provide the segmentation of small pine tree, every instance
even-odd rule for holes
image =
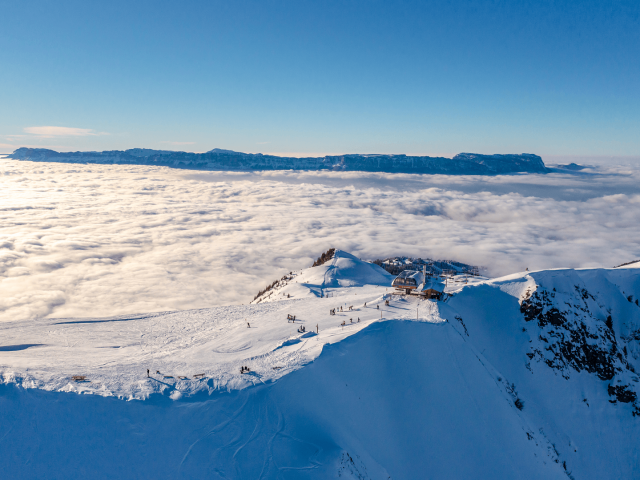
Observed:
[[[312,267],[320,266],[329,261],[334,257],[335,252],[335,248],[331,248],[326,252],[321,255],[313,264]]]

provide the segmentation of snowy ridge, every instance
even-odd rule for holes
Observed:
[[[9,475],[40,479],[51,467],[67,478],[107,478],[115,467],[124,478],[341,478],[376,479],[457,478],[588,478],[634,478],[638,468],[638,374],[640,359],[640,270],[637,265],[610,269],[566,269],[519,273],[494,280],[475,278],[449,283],[446,303],[393,295],[384,283],[392,277],[378,267],[338,250],[330,262],[295,273],[268,298],[252,305],[105,319],[48,319],[0,325],[0,375],[0,438],[15,437],[0,448],[0,459]],[[88,462],[81,473],[72,460],[80,451]],[[89,382],[71,382],[71,374],[86,374]],[[56,440],[60,431],[68,432],[66,444]],[[145,400],[124,402],[99,396]],[[94,438],[105,445],[87,449]],[[28,458],[27,470],[16,458]],[[250,366],[249,373],[241,374],[239,367]],[[295,324],[286,315],[296,315]]]
[[[614,404],[618,402],[627,404],[633,416],[640,415],[638,399],[640,392],[640,379],[637,372],[640,368],[640,303],[638,298],[640,291],[640,269],[637,264],[628,268],[606,269],[571,269],[544,271],[510,276],[486,282],[479,290],[493,287],[518,300],[520,313],[523,317],[522,330],[529,337],[528,346],[523,352],[528,359],[524,365],[531,372],[542,364],[567,380],[583,371],[605,382],[610,403]],[[452,304],[457,305],[478,290],[468,289],[452,299]],[[463,325],[463,317],[455,317]]]
[[[337,249],[329,261],[324,264],[294,272],[284,276],[259,294],[251,303],[258,303],[270,301],[278,301],[286,298],[322,297],[334,295],[334,290],[346,287],[380,286],[389,287],[394,277],[374,263],[365,262],[346,252]]]
[[[484,175],[505,174],[522,172],[535,173],[546,173],[547,169],[539,156],[531,154],[488,155],[464,153],[459,154],[452,158],[419,156],[393,155],[367,155],[355,154],[334,156],[297,158],[258,154],[249,154],[220,149],[214,149],[203,154],[185,152],[163,151],[137,148],[124,151],[82,152],[66,152],[60,153],[52,150],[33,148],[18,148],[8,158],[19,160],[72,163],[153,165],[202,170],[325,170],[403,173]]]
[[[239,389],[275,380],[317,358],[325,344],[342,340],[384,317],[376,307],[389,297],[387,290],[393,277],[376,265],[364,262],[345,252],[337,251],[333,259],[324,265],[297,272],[290,284],[271,292],[274,296],[249,306],[227,306],[201,310],[94,319],[41,319],[0,325],[4,346],[0,346],[0,377],[5,382],[16,383],[28,388],[95,394],[130,399],[144,399],[157,392],[176,398],[197,393]],[[395,302],[394,318],[415,318],[410,302],[400,299]],[[437,322],[443,321],[434,306],[422,312],[421,320]],[[78,383],[71,380],[72,375],[85,375],[91,381]],[[335,316],[328,316],[329,309],[342,306],[345,311]],[[251,374],[240,374],[240,366],[250,366]],[[151,379],[146,379],[146,368],[152,373]],[[199,373],[204,373],[206,378],[192,378]],[[295,315],[296,321],[287,321],[289,315]]]

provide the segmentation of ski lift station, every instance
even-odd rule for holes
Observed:
[[[444,291],[446,285],[437,277],[429,276],[424,272],[409,270],[404,270],[393,280],[392,284],[397,290],[402,291],[407,294],[414,294],[421,295],[430,299],[439,299]]]

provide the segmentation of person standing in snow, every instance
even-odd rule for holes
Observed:
[[[147,370],[147,375],[148,379],[150,377],[150,373],[148,368]]]

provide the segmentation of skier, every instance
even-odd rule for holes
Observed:
[[[148,379],[150,377],[150,373],[148,368],[147,370],[147,375]]]
[[[249,321],[248,323],[247,321],[248,328],[251,328],[250,325]]]

